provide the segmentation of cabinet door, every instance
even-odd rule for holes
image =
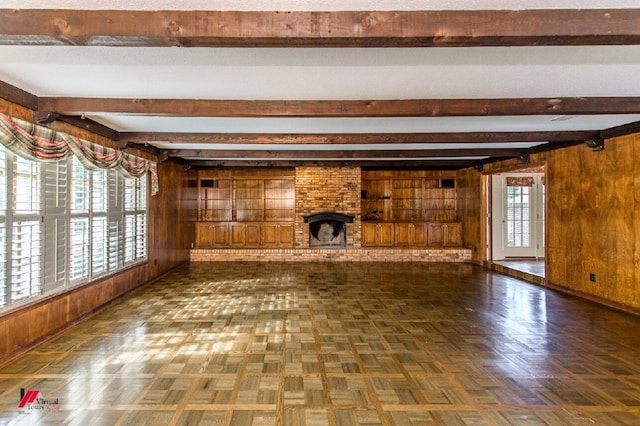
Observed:
[[[393,246],[394,242],[394,223],[378,223],[378,245],[383,246]]]
[[[199,248],[205,248],[219,246],[224,246],[228,244],[228,227],[226,222],[202,222],[200,223],[196,223],[196,238],[195,245]]]
[[[246,223],[245,226],[245,242],[246,246],[256,247],[261,245],[261,228],[259,223]]]
[[[376,246],[377,223],[362,223],[362,246]]]
[[[289,223],[284,224],[280,224],[278,230],[279,241],[279,245],[285,247],[293,247],[294,243],[294,225]]]
[[[277,224],[273,223],[263,223],[261,227],[261,245],[267,247],[292,247],[294,242],[294,227],[292,223],[281,223]]]
[[[394,234],[394,223],[362,223],[362,246],[393,246],[395,237]]]
[[[273,223],[263,223],[261,227],[261,244],[264,246],[269,246],[273,247],[278,245],[278,225]]]
[[[426,226],[428,227],[427,232],[427,242],[428,246],[442,246],[443,242],[443,225],[440,223],[430,223]]]
[[[210,247],[212,246],[210,229],[210,225],[207,223],[196,223],[196,230],[195,247],[200,248]]]
[[[443,245],[448,246],[462,246],[462,232],[461,223],[448,223],[443,225]]]
[[[408,246],[412,245],[413,241],[413,224],[400,222],[401,223],[395,223],[394,229],[395,241],[395,246]]]
[[[226,246],[229,244],[228,229],[228,223],[224,222],[219,222],[217,223],[213,223],[210,227],[211,237],[211,241],[213,246]]]
[[[414,223],[412,230],[412,239],[411,244],[415,246],[427,246],[427,227],[425,223]]]
[[[230,236],[230,245],[238,247],[255,247],[260,245],[260,223],[237,223],[231,223],[229,232]]]
[[[231,223],[229,227],[230,229],[230,246],[236,246],[240,247],[245,246],[246,242],[246,235],[245,224],[241,223]]]

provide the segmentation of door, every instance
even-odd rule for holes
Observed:
[[[544,249],[544,226],[543,221],[544,213],[542,173],[506,173],[492,176],[492,191],[493,219],[492,224],[493,260],[503,260],[507,258],[536,258],[543,257]]]

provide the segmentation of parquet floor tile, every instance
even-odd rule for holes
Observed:
[[[357,264],[197,263],[188,266],[143,289],[54,338],[0,369],[0,425],[309,425],[640,425],[640,319],[473,266],[462,264]],[[20,407],[20,390],[37,391],[42,401]]]

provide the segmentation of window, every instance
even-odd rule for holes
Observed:
[[[530,186],[507,186],[507,231],[508,235],[507,242],[507,247],[530,247],[530,223],[531,219],[530,210]]]
[[[9,197],[11,201],[11,209],[8,213],[11,219],[10,234],[10,248],[6,247],[7,252],[10,253],[10,272],[7,277],[11,287],[9,302],[13,303],[42,293],[41,267],[42,251],[41,207],[40,196],[41,169],[39,164],[16,156],[11,166],[11,181]]]
[[[12,307],[64,289],[83,284],[132,264],[146,260],[147,252],[147,178],[126,178],[114,170],[88,170],[74,157],[54,163],[40,163],[20,158],[0,146],[0,313]]]
[[[138,179],[129,178],[124,180],[124,201],[125,223],[124,229],[125,241],[125,263],[129,263],[146,257],[146,203],[147,205],[146,192],[141,189],[146,188],[146,177],[136,178]]]

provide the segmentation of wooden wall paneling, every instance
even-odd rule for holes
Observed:
[[[595,152],[583,145],[545,153],[547,160],[547,224],[548,233],[546,282],[550,284],[615,306],[636,309],[640,307],[638,283],[638,216],[638,155],[636,151],[640,145],[640,135],[631,135],[614,140],[608,140],[604,151]],[[595,284],[589,280],[591,272],[595,274]]]
[[[195,180],[195,172],[186,173],[180,164],[169,161],[158,163],[158,173],[160,189],[158,194],[149,197],[149,234],[154,238],[149,240],[149,249],[148,253],[149,263],[146,280],[152,279],[168,271],[178,265],[187,262],[189,258],[189,250],[194,240],[195,229],[193,220],[195,215],[194,204],[195,188],[189,185],[190,180]]]
[[[628,143],[632,143],[633,157],[633,200],[634,210],[632,228],[633,230],[634,252],[633,256],[634,274],[633,284],[630,289],[631,294],[628,300],[631,305],[635,307],[640,307],[640,133],[635,135],[627,136],[625,140],[629,139]]]
[[[564,256],[567,260],[567,273],[566,280],[574,285],[576,290],[601,295],[600,290],[596,284],[590,281],[590,274],[595,273],[597,279],[604,281],[605,272],[602,268],[600,255],[605,245],[603,241],[606,237],[603,233],[601,221],[602,210],[605,202],[603,184],[604,171],[599,163],[603,162],[604,152],[595,152],[584,146],[574,148],[572,155],[574,159],[573,164],[578,166],[566,171],[563,179],[569,184],[568,191],[574,191],[578,200],[578,206],[570,205],[566,215],[567,226],[571,226],[571,239],[565,243],[565,249]]]
[[[16,104],[10,102],[4,99],[0,98],[0,112],[8,115],[13,117],[29,121],[33,121],[33,111],[29,109]]]
[[[612,223],[612,229],[607,230],[607,248],[616,262],[605,262],[607,279],[606,286],[609,292],[606,297],[616,300],[626,301],[632,298],[632,290],[634,286],[635,268],[627,267],[619,268],[619,265],[634,265],[634,238],[626,238],[634,234],[633,222],[634,210],[634,197],[633,188],[634,178],[633,145],[632,140],[620,138],[621,139],[609,141],[606,160],[607,164],[607,183],[609,198],[606,206],[612,208],[610,219]]]
[[[457,210],[458,218],[462,224],[462,245],[472,249],[472,262],[480,264],[486,259],[486,224],[485,217],[486,209],[485,200],[486,190],[484,182],[484,177],[479,171],[470,168],[458,171],[456,177],[456,184]]]
[[[562,169],[559,164],[562,159],[559,155],[548,157],[546,171],[546,226],[547,230],[546,239],[546,267],[545,275],[547,282],[557,283],[561,283],[561,273],[566,267],[566,258],[563,251],[562,237],[563,233],[562,208],[562,187],[564,184]]]
[[[610,262],[602,262],[605,256],[611,259],[618,259],[620,254],[618,251],[619,245],[615,242],[625,234],[616,234],[620,229],[622,218],[620,210],[621,206],[621,199],[616,187],[620,176],[615,164],[620,152],[614,143],[609,143],[606,150],[590,153],[594,156],[600,153],[603,173],[598,174],[601,191],[600,227],[595,228],[600,232],[598,248],[604,255],[600,255],[596,252],[592,253],[593,257],[598,258],[599,272],[602,276],[601,280],[597,278],[595,283],[590,283],[596,290],[598,296],[614,300],[619,298],[619,275],[622,271],[611,270]]]
[[[572,253],[581,253],[581,218],[585,213],[582,208],[582,183],[580,179],[580,160],[579,149],[564,150],[556,166],[561,168],[561,172],[556,175],[558,185],[554,186],[556,192],[549,194],[549,204],[556,204],[559,209],[558,222],[552,226],[562,232],[557,239],[552,240],[556,245],[556,252],[552,262],[559,262],[556,270],[558,282],[571,282],[572,276],[576,270],[582,270],[583,257],[572,258]]]

